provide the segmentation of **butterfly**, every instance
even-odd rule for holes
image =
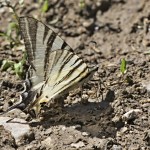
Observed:
[[[38,116],[40,112],[42,103],[47,103],[54,99],[58,99],[63,95],[76,87],[80,86],[91,78],[98,67],[94,67],[93,69],[89,69],[86,63],[78,56],[74,52],[72,48],[53,31],[53,30],[43,23],[31,17],[20,17],[19,22],[20,30],[24,41],[25,47],[27,53],[28,61],[30,65],[28,72],[29,76],[26,86],[30,84],[30,88],[22,94],[20,101],[15,105],[9,108],[6,112],[16,108],[30,112],[30,110],[34,110],[35,116]]]

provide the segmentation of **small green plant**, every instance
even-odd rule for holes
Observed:
[[[47,0],[39,0],[37,1],[38,3],[40,12],[42,13],[39,14],[39,18],[43,18],[43,15],[48,11],[49,7],[49,2],[51,1]]]
[[[84,9],[86,5],[85,0],[80,0],[79,5],[80,9]]]
[[[24,55],[22,59],[23,60],[21,60],[17,63],[13,61],[9,60],[3,60],[1,68],[2,71],[6,71],[8,68],[12,68],[12,70],[14,70],[16,74],[17,75],[21,78],[24,78],[25,74],[24,70],[24,66],[26,62],[26,56],[27,58],[26,53],[24,53]]]
[[[49,1],[47,0],[38,0],[38,3],[40,6],[42,14],[48,11],[49,7]]]
[[[123,75],[127,72],[126,64],[127,64],[125,59],[124,57],[121,61],[120,70]]]
[[[49,7],[48,0],[44,0],[41,10],[43,13],[47,12]]]
[[[121,61],[120,70],[121,74],[122,72],[123,81],[121,82],[127,82],[125,83],[132,84],[133,82],[132,77],[127,74],[127,62],[124,57]]]
[[[25,52],[24,55],[22,59],[23,60],[21,60],[17,63],[14,64],[13,68],[16,74],[17,75],[21,78],[24,78],[25,76],[24,66],[26,63],[27,56]]]

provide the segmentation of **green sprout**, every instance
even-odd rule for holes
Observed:
[[[123,82],[125,82],[132,85],[133,84],[133,80],[131,76],[125,73],[127,73],[127,62],[124,57],[121,61],[120,70],[123,76]],[[126,75],[125,76],[125,74],[126,74]]]
[[[80,0],[79,5],[80,8],[83,9],[84,9],[86,4],[85,5],[85,0]]]
[[[48,0],[44,0],[44,2],[42,6],[41,10],[43,13],[47,12],[49,7]]]
[[[13,68],[16,74],[17,75],[21,78],[24,78],[25,74],[24,70],[24,66],[26,62],[26,58],[27,56],[25,52],[23,57],[22,60],[17,63],[14,64]]]
[[[22,59],[23,60],[21,60],[17,63],[13,61],[9,60],[3,60],[1,68],[2,71],[6,71],[8,68],[12,68],[12,70],[14,70],[16,74],[17,75],[21,78],[24,78],[25,74],[24,70],[24,66],[26,62],[26,56],[27,58],[26,53],[24,53],[24,55]]]
[[[127,64],[125,59],[124,57],[121,61],[120,70],[123,75],[127,72],[126,64]]]

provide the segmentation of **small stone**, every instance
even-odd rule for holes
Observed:
[[[116,137],[119,138],[117,137],[121,137],[121,132],[119,131],[116,132]]]
[[[127,112],[122,116],[122,120],[125,121],[129,121],[129,120],[138,118],[142,113],[142,110],[138,109],[135,109],[131,110]]]
[[[76,30],[78,34],[81,34],[86,32],[86,29],[85,28],[80,26],[80,27],[76,29],[78,30]]]
[[[45,140],[41,142],[42,146],[49,148],[52,148],[54,144],[54,142],[51,137],[46,138]]]
[[[127,127],[124,127],[120,129],[121,134],[122,133],[124,133],[129,129]]]
[[[62,130],[65,131],[66,129],[65,125],[64,127],[63,125]]]
[[[83,137],[84,136],[88,136],[89,134],[86,132],[82,132]]]
[[[79,143],[72,143],[71,146],[72,147],[78,148],[77,149],[85,146],[85,144],[81,141],[77,142]]]
[[[116,123],[120,120],[120,117],[118,116],[116,116],[112,118],[112,120],[115,124]]]
[[[71,127],[74,129],[80,130],[82,128],[81,125],[77,124],[77,125]]]
[[[138,144],[134,145],[132,145],[128,148],[131,150],[139,150],[140,149],[140,145]]]
[[[50,128],[45,131],[45,135],[50,135],[52,133],[52,129]]]
[[[142,84],[142,86],[146,88],[148,92],[149,91],[150,93],[150,81],[148,79],[147,81],[143,81]]]
[[[83,22],[83,26],[87,28],[93,25],[93,19],[89,19],[91,20],[85,21]]]
[[[113,145],[112,150],[122,150],[122,147],[119,145]]]
[[[0,125],[1,125],[6,129],[4,130],[8,130],[14,138],[16,142],[16,143],[18,146],[23,138],[24,137],[29,134],[31,129],[30,127],[25,120],[17,118],[11,119],[13,118],[7,117],[0,117]],[[6,122],[10,120],[12,119],[12,123],[11,120],[10,122]]]

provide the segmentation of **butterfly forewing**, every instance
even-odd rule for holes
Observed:
[[[21,32],[23,37],[26,49],[27,50],[28,60],[31,65],[33,69],[30,70],[30,72],[31,82],[33,86],[36,85],[44,80],[46,80],[48,73],[47,75],[47,71],[49,67],[49,56],[50,52],[60,49],[65,49],[69,51],[73,51],[67,43],[63,40],[51,29],[41,22],[31,17],[20,17],[19,21],[20,27]]]

